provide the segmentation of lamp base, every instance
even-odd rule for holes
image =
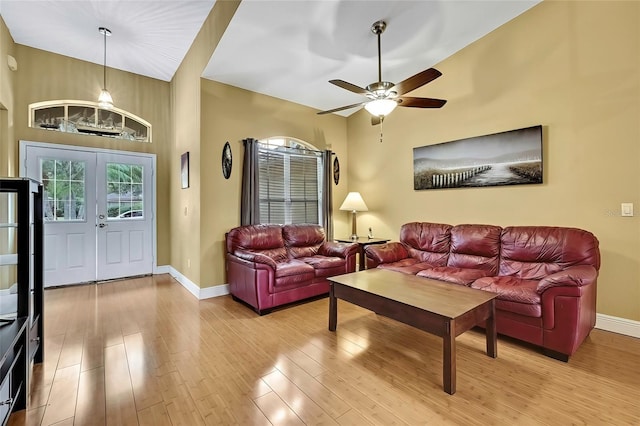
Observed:
[[[352,231],[351,240],[353,241],[357,241],[358,237],[357,235],[356,220],[356,210],[353,210],[352,213]]]

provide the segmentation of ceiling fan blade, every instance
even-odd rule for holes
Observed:
[[[442,74],[441,72],[433,68],[429,68],[402,81],[394,86],[393,90],[396,91],[399,96],[409,92],[418,88],[428,83],[441,76]]]
[[[440,108],[446,104],[446,100],[430,98],[406,97],[397,98],[398,106],[404,107],[427,108]]]
[[[320,115],[327,114],[344,110],[362,106],[367,102],[361,102],[359,103],[358,103],[329,110],[323,111],[318,112],[317,114]]]
[[[335,80],[330,80],[329,82],[337,86],[355,93],[360,94],[367,95],[365,94],[371,93],[365,89],[343,80],[337,79],[333,79]]]

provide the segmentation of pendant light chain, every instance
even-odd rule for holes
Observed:
[[[99,27],[99,31],[104,37],[104,45],[103,68],[103,86],[98,99],[98,103],[100,107],[109,109],[113,107],[113,101],[111,96],[107,89],[106,80],[106,71],[107,49],[107,36],[111,35],[111,31],[105,27]]]
[[[107,90],[106,89],[106,63],[107,55],[106,51],[107,47],[107,40],[106,42],[107,36],[107,31],[108,31],[105,27],[103,32],[104,36],[104,50],[103,71],[103,89]]]

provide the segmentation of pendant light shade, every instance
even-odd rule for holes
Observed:
[[[113,100],[110,94],[107,89],[102,89],[99,96],[98,101],[98,106],[101,108],[109,109],[113,107]]]
[[[112,97],[108,91],[106,87],[106,42],[107,36],[111,36],[111,31],[107,28],[103,27],[99,27],[99,33],[103,34],[104,40],[104,51],[103,74],[103,86],[98,98],[98,105],[100,108],[109,109],[113,107],[113,101]]]

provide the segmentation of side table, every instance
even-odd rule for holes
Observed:
[[[359,237],[355,240],[350,237],[346,237],[344,238],[334,238],[335,242],[350,243],[358,243],[359,249],[359,270],[361,271],[366,269],[366,265],[364,251],[365,247],[369,245],[389,243],[390,239],[373,238],[363,237]]]

